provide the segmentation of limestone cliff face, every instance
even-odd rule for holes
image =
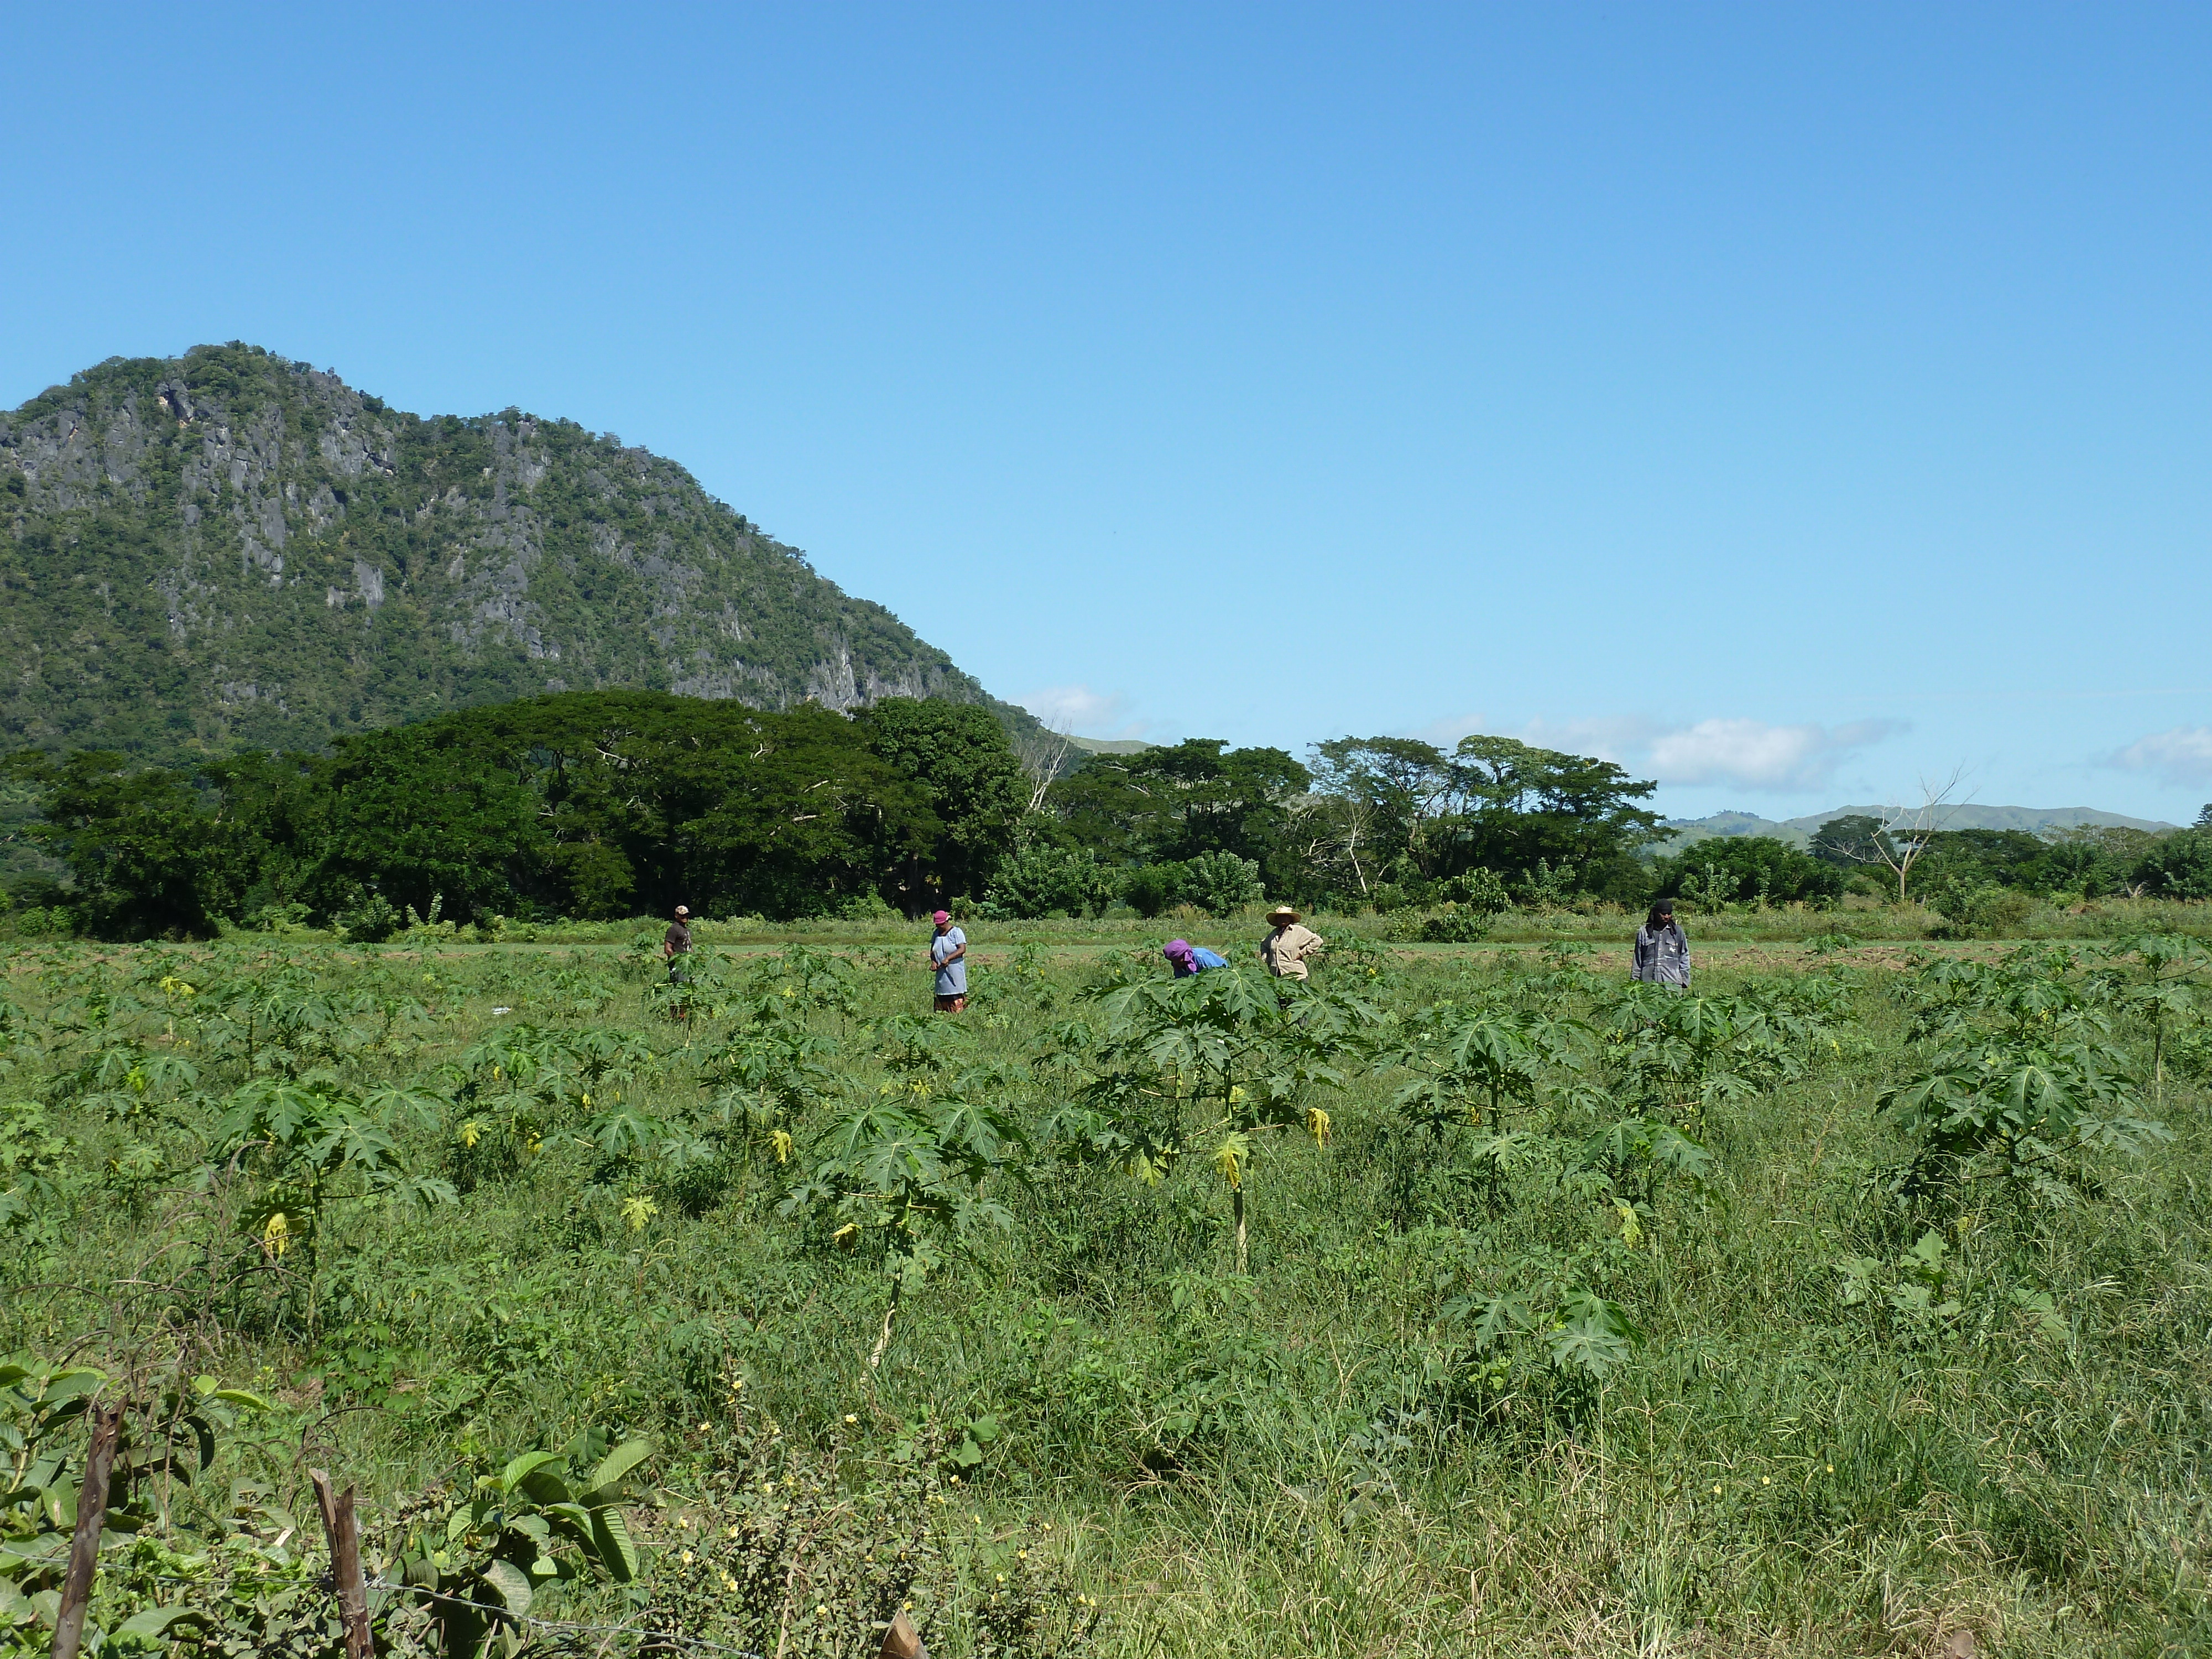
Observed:
[[[0,745],[106,746],[167,760],[194,750],[317,747],[335,735],[464,706],[551,690],[635,686],[781,708],[808,699],[844,711],[893,694],[991,702],[979,685],[881,607],[847,595],[665,459],[565,422],[520,414],[424,419],[391,410],[330,374],[235,344],[197,349],[179,360],[112,360],[0,418]]]

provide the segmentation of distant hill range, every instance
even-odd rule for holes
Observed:
[[[165,762],[243,747],[318,749],[335,735],[546,691],[617,687],[654,689],[780,708],[809,699],[845,711],[887,696],[928,696],[989,704],[1017,734],[1038,729],[1030,714],[1000,702],[881,606],[847,594],[787,547],[707,493],[681,465],[574,423],[512,410],[470,418],[407,415],[326,373],[235,343],[167,359],[109,360],[0,417],[0,747],[102,747]]]
[[[2176,825],[2083,807],[2044,809],[2001,805],[1966,805],[1939,810],[1940,828],[1949,830],[1987,829],[2034,833],[2082,826],[2128,828],[2152,832],[2171,831]],[[1670,852],[1708,838],[1734,836],[1768,836],[1802,848],[1821,825],[1837,817],[1857,815],[1881,817],[1893,809],[1875,805],[1844,805],[1800,817],[1776,822],[1745,812],[1724,811],[1704,818],[1668,820],[1663,849]]]
[[[1131,755],[1143,752],[1156,745],[1142,740],[1097,738],[1072,735],[1067,740],[1073,748],[1088,754]]]

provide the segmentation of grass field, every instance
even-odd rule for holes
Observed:
[[[965,1015],[929,1018],[922,933],[884,927],[704,927],[693,984],[672,992],[636,924],[496,944],[435,936],[374,950],[253,935],[203,947],[22,946],[7,959],[9,1117],[0,1126],[0,1349],[16,1350],[9,1651],[43,1653],[57,1516],[27,1485],[82,1426],[27,1402],[55,1364],[94,1364],[140,1403],[140,1443],[199,1398],[216,1448],[148,1466],[94,1608],[110,1651],[221,1651],[275,1616],[232,1612],[134,1643],[114,1633],[130,1613],[321,1569],[307,1466],[360,1483],[373,1569],[447,1595],[603,1630],[518,1625],[534,1650],[872,1654],[889,1613],[908,1603],[934,1654],[1923,1654],[1969,1631],[1985,1654],[2145,1655],[2212,1651],[2203,1473],[2212,1332],[2196,909],[2120,906],[2032,921],[2033,940],[1923,942],[1891,912],[1711,919],[1692,998],[1628,994],[1620,918],[1555,918],[1482,946],[1351,945],[1285,1007],[1249,971],[1164,982],[1156,943],[1170,931],[1249,955],[1254,929],[1209,922],[969,924],[978,963]],[[532,1448],[561,1449],[580,1504],[592,1462],[640,1437],[652,1450],[621,1487],[635,1565],[540,1498],[477,1485]]]

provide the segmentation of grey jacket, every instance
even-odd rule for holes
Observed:
[[[1687,987],[1690,981],[1691,956],[1686,936],[1679,924],[1670,924],[1655,933],[1648,926],[1639,927],[1635,938],[1632,961],[1632,976],[1637,980]]]

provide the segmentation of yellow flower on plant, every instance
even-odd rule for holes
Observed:
[[[1631,1249],[1638,1248],[1642,1240],[1642,1231],[1639,1220],[1631,1205],[1626,1200],[1615,1199],[1614,1206],[1620,1220],[1622,1241]]]
[[[1328,1143],[1332,1126],[1329,1114],[1319,1107],[1308,1107],[1306,1114],[1306,1127],[1315,1138],[1317,1146],[1325,1150]]]
[[[793,1146],[793,1138],[787,1132],[779,1129],[771,1132],[769,1139],[778,1164],[787,1164]]]

